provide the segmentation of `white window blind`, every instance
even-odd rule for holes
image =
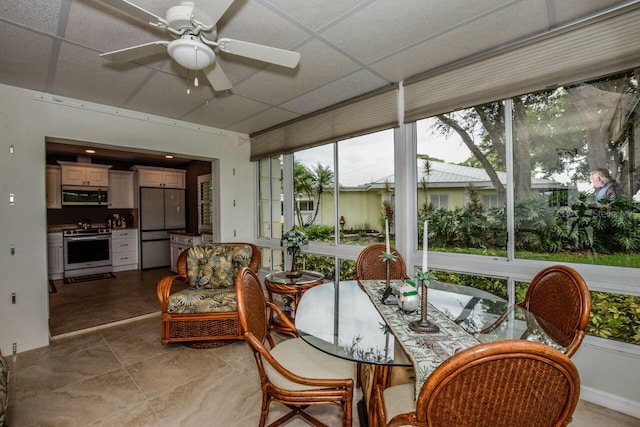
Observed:
[[[514,45],[422,76],[409,79],[404,83],[405,123],[439,114],[539,90],[609,74],[640,65],[640,4],[635,3],[611,12],[570,25]]]
[[[339,140],[358,136],[398,126],[397,84],[361,97],[353,99],[329,108],[289,122],[272,129],[256,133],[251,135],[251,160],[253,161],[276,155],[288,153]]]

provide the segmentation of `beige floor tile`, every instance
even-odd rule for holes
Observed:
[[[177,351],[170,351],[160,355],[146,359],[140,362],[127,366],[127,370],[142,392],[148,397],[152,397],[188,383],[199,377],[208,375],[213,371],[222,371],[229,370],[228,364],[211,351],[202,351],[185,347],[183,347]]]
[[[105,341],[98,345],[78,349],[72,352],[66,352],[62,347],[58,346],[49,353],[41,353],[42,356],[31,363],[21,363],[21,354],[16,359],[16,366],[11,375],[11,381],[15,383],[15,397],[20,400],[46,392],[62,388],[120,368],[121,365]]]
[[[94,424],[97,427],[121,427],[125,426],[130,427],[155,427],[160,426],[162,422],[148,402],[146,401],[137,404],[118,412],[112,414]]]
[[[160,345],[160,319],[156,316],[73,336],[55,339],[49,346],[22,353],[8,358],[11,370],[8,421],[10,427],[37,426],[141,426],[166,427],[202,425],[213,426],[255,427],[260,415],[261,392],[256,364],[246,343],[240,341],[218,348],[197,350],[177,344]],[[139,292],[144,293],[149,308],[155,301],[155,285],[159,272],[135,272],[130,275],[117,274],[121,282],[118,289],[99,289],[99,298],[91,294],[97,287],[82,287],[89,282],[70,285],[58,300],[57,311],[65,319],[59,322],[69,329],[77,328],[78,324],[95,322],[108,304],[100,304],[100,298],[125,299]],[[640,420],[581,400],[574,415],[573,427],[640,427]],[[315,407],[308,410],[330,426],[340,425],[339,411],[335,408]],[[269,421],[273,421],[287,411],[281,404],[272,403]],[[139,315],[139,306],[131,303],[122,303],[117,306],[130,308],[129,317]],[[359,427],[356,403],[361,395],[357,391],[353,411],[353,426]],[[288,423],[287,427],[309,426],[304,420],[297,418]],[[78,321],[79,313],[84,313],[86,320]],[[141,291],[133,290],[136,280]],[[70,313],[61,313],[61,307],[68,309]],[[84,298],[91,303],[79,302]],[[117,281],[110,284],[118,287]],[[279,335],[277,341],[285,338]]]
[[[144,397],[130,377],[124,369],[118,369],[101,375],[45,393],[38,394],[27,398],[20,399],[13,404],[9,426],[82,426],[94,423],[114,413],[118,412],[144,400]]]
[[[580,401],[573,416],[573,421],[569,427],[640,427],[640,419],[629,416],[589,402]]]
[[[138,321],[100,330],[100,333],[109,344],[109,346],[123,366],[129,366],[147,359],[174,351],[183,349],[184,346],[177,344],[162,345],[160,341],[160,314],[156,316]]]
[[[160,395],[150,399],[150,403],[161,418],[170,424],[187,426],[206,425],[235,426],[239,420],[253,412],[259,414],[260,402],[260,394],[259,383],[255,376],[248,377],[228,369],[218,369],[209,374],[203,374],[207,370],[202,369],[203,375]]]

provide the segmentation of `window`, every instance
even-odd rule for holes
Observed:
[[[444,194],[430,194],[429,197],[430,202],[434,209],[448,209],[448,195]]]
[[[492,209],[497,208],[502,205],[504,205],[504,201],[502,204],[498,200],[498,196],[496,195],[484,195],[486,196],[482,196],[482,201],[483,207],[485,211],[486,212]]]
[[[334,185],[335,171],[333,150],[335,144],[328,144],[294,153],[293,188],[294,194],[294,224],[305,228],[312,227],[320,233],[311,233],[308,237],[313,240],[332,241],[334,219]]]
[[[428,220],[430,260],[438,270],[438,280],[480,283],[482,288],[512,302],[523,300],[527,276],[537,269],[537,261],[601,265],[612,280],[605,284],[592,269],[585,269],[585,280],[591,274],[597,287],[593,291],[594,309],[589,334],[637,344],[639,321],[633,310],[639,302],[635,291],[628,292],[628,272],[614,267],[637,268],[640,263],[640,160],[638,107],[640,103],[636,69],[618,74],[448,112],[406,124],[404,132],[384,131],[304,150],[282,157],[293,164],[290,195],[285,193],[282,183],[282,158],[267,178],[262,171],[269,162],[261,159],[261,237],[279,238],[280,234],[270,232],[277,221],[290,209],[294,225],[304,227],[311,241],[303,251],[299,267],[321,271],[329,278],[349,279],[360,246],[380,239],[385,217],[395,217],[396,198],[409,212],[401,212],[411,225],[396,229],[392,219],[391,232],[394,246],[399,246],[408,262],[408,272],[412,275],[420,257],[424,220]],[[603,167],[619,185],[619,196],[607,198],[597,206],[590,171]],[[407,150],[397,138],[404,134],[416,145]],[[407,187],[398,183],[395,171],[403,171],[402,179],[411,181]]]
[[[283,233],[283,226],[284,222],[283,213],[283,159],[281,155],[263,159],[258,162],[258,193],[259,197],[258,206],[258,219],[259,223],[258,232],[259,237],[265,239],[273,239],[277,241],[279,246],[279,241]],[[284,252],[278,249],[264,248],[261,251],[261,266],[270,270],[284,270]]]
[[[532,259],[548,259],[567,262],[636,267],[640,264],[640,205],[631,198],[640,188],[640,146],[638,142],[638,95],[637,69],[623,73],[516,97],[512,99],[515,220],[515,244],[516,256]],[[604,181],[591,181],[591,171],[600,170],[616,183],[603,199],[596,198],[596,190]]]
[[[385,217],[389,220],[390,236],[395,237],[395,201],[394,194],[395,186],[394,163],[394,130],[391,129],[337,142],[338,160],[338,171],[337,175],[339,191],[338,198],[338,209],[339,243],[364,246],[375,242],[381,234],[384,235]]]
[[[416,124],[417,152],[417,176],[416,190],[418,225],[423,224],[425,220],[429,220],[429,250],[477,253],[506,256],[506,221],[504,203],[484,206],[484,196],[492,197],[496,200],[505,200],[506,188],[505,129],[503,114],[505,105],[500,101],[419,120]],[[423,243],[422,226],[417,226],[418,242]]]
[[[198,193],[198,217],[199,221],[198,228],[199,233],[212,232],[213,214],[213,187],[211,174],[201,175],[197,177]]]

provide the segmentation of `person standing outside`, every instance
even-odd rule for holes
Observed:
[[[611,176],[609,172],[606,168],[596,168],[591,173],[591,181],[595,190],[595,205],[601,205],[604,199],[613,199],[622,195],[622,188]]]

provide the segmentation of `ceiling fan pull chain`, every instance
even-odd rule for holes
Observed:
[[[195,46],[195,62],[196,66],[195,71],[194,86],[197,87],[199,85],[197,73],[198,71],[198,46]]]
[[[191,70],[187,69],[188,74],[187,79],[187,95],[191,94],[190,93],[190,71]]]

